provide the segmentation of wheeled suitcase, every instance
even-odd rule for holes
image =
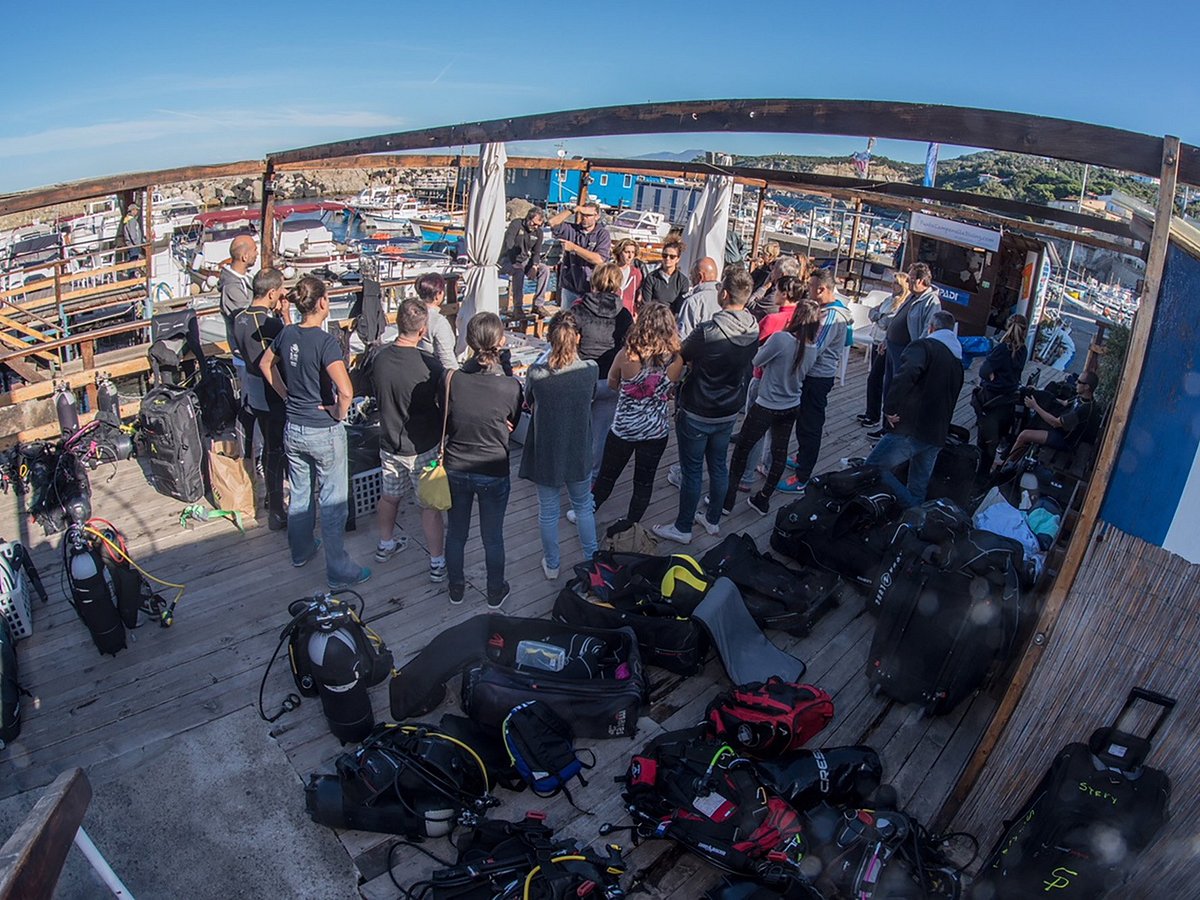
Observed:
[[[975,491],[975,481],[980,461],[980,451],[970,440],[970,431],[962,426],[950,425],[950,432],[944,445],[938,453],[927,489],[926,500],[949,499],[965,509],[971,508],[971,501]]]
[[[159,492],[187,503],[198,501],[204,496],[204,453],[199,424],[198,406],[195,394],[191,391],[170,385],[159,385],[147,392],[142,401],[139,419],[140,439],[149,464],[151,482]]]
[[[1016,572],[1009,557],[983,558],[974,566],[942,568],[934,555],[930,561],[918,555],[897,572],[879,610],[879,619],[868,655],[866,673],[873,689],[902,702],[921,704],[927,714],[945,714],[985,683],[995,666],[1012,656],[1021,622],[1021,597]]]
[[[1141,688],[1132,689],[1112,726],[1096,730],[1086,744],[1077,742],[1066,745],[1055,758],[1044,777],[1003,832],[980,871],[971,894],[977,900],[1004,900],[1051,895],[1072,900],[1101,897],[1121,885],[1136,853],[1146,848],[1167,820],[1171,780],[1163,771],[1144,765],[1153,741],[1176,700]],[[1127,716],[1137,700],[1159,707],[1159,712],[1144,737],[1123,730]],[[1143,891],[1127,891],[1120,896],[1144,896]]]
[[[842,582],[835,573],[809,568],[791,568],[767,554],[758,551],[754,541],[748,534],[732,534],[702,556],[701,565],[712,578],[727,577],[738,587],[747,609],[760,627],[780,630],[798,636],[808,635],[817,620],[837,605]]]
[[[613,738],[634,736],[647,687],[636,636],[631,628],[592,629],[541,620],[489,615],[488,633],[483,661],[464,672],[462,683],[462,707],[471,718],[484,725],[499,727],[507,714],[524,700],[540,699],[571,725],[577,738]]]

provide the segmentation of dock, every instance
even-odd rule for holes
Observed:
[[[0,496],[0,534],[27,544],[51,596],[48,605],[35,601],[33,635],[18,645],[22,683],[30,692],[20,737],[1,753],[0,808],[30,806],[43,787],[70,765],[88,768],[99,809],[160,811],[152,823],[113,814],[85,819],[85,827],[136,896],[263,896],[302,883],[317,891],[317,867],[334,879],[319,895],[393,899],[398,893],[387,871],[389,836],[356,832],[334,833],[306,820],[302,784],[312,772],[328,772],[342,749],[329,733],[316,698],[270,725],[257,718],[259,681],[287,620],[287,603],[325,589],[322,561],[301,569],[291,567],[284,534],[267,531],[264,518],[243,536],[226,520],[180,527],[181,503],[154,492],[137,460],[101,466],[91,474],[94,513],[123,530],[133,559],[158,578],[188,586],[171,629],[146,624],[117,657],[100,656],[65,597],[59,535],[44,537],[14,495]],[[863,670],[874,625],[860,595],[847,586],[838,605],[804,639],[771,632],[770,638],[807,662],[805,680],[832,693],[837,715],[812,746],[866,743],[878,749],[903,809],[927,823],[939,812],[989,722],[1003,684],[975,696],[944,717],[927,718],[916,708],[871,695]],[[502,790],[494,818],[520,819],[528,809],[543,810],[555,831],[600,846],[599,825],[628,822],[611,778],[624,772],[630,756],[661,731],[693,725],[728,679],[714,656],[699,674],[685,679],[650,668],[653,692],[633,739],[579,742],[598,756],[586,786],[572,792],[581,813],[560,796],[548,801]],[[347,535],[348,550],[375,574],[363,587],[367,620],[403,664],[435,634],[484,610],[482,549],[476,524],[467,545],[468,602],[452,608],[444,585],[431,584],[415,509],[407,500],[400,516],[410,547],[383,566],[373,563],[373,521]],[[563,575],[553,584],[541,572],[535,489],[515,475],[506,521],[507,577],[513,589],[503,614],[545,617],[581,554],[573,527],[562,519]],[[628,873],[636,873],[652,897],[693,899],[719,880],[719,873],[667,841],[653,840],[627,850]],[[844,381],[831,394],[818,472],[838,467],[840,458],[869,453],[865,430],[853,418],[865,408],[866,362],[856,349]],[[139,773],[186,757],[213,740],[228,748],[228,759],[213,758],[213,775],[172,781],[172,795],[132,802],[118,794],[139,783]],[[776,493],[771,516],[761,517],[742,504],[721,522],[722,535],[745,531],[766,551],[775,511],[789,501]],[[677,456],[671,439],[645,525],[673,519],[678,492],[666,482],[666,468]],[[394,852],[395,878],[406,885],[429,873],[435,863],[409,847]],[[58,896],[94,896],[95,885],[77,859],[69,865]],[[264,686],[268,712],[293,688],[285,660],[280,660]],[[219,777],[226,767],[260,766],[272,789],[253,788]],[[602,527],[624,514],[632,466],[598,516]],[[954,420],[973,423],[968,400],[976,375],[969,371]],[[689,552],[698,556],[719,540],[696,527]],[[372,689],[377,719],[388,719],[386,684]],[[445,703],[428,718],[458,711],[456,679]],[[425,843],[425,848],[453,860],[454,849],[443,839]],[[679,549],[663,542],[660,553]]]

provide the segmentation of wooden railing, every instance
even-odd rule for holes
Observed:
[[[28,815],[0,849],[0,900],[48,900],[52,897],[66,858],[81,824],[92,795],[91,787],[82,769],[74,768],[62,774],[53,782]]]

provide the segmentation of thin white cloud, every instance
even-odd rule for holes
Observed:
[[[156,116],[110,122],[50,129],[0,138],[0,160],[58,152],[66,148],[77,154],[98,148],[184,138],[204,134],[215,129],[257,136],[293,134],[298,130],[379,132],[401,128],[405,121],[397,116],[365,111],[300,109],[275,109],[266,110],[207,110],[188,112],[177,110],[158,110]]]

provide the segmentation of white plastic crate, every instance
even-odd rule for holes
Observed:
[[[382,491],[382,470],[379,466],[353,475],[351,480],[352,484],[352,501],[356,519],[373,514],[377,508]]]
[[[8,622],[15,640],[31,636],[33,630],[30,587],[24,570],[14,574],[10,558],[3,554],[8,545],[0,549],[0,606],[0,612]]]

